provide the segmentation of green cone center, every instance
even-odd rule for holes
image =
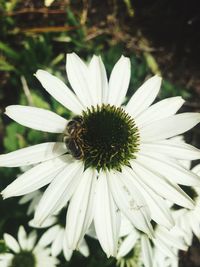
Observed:
[[[34,254],[30,251],[21,251],[20,253],[16,254],[12,260],[11,265],[8,267],[35,267],[36,265],[36,260]]]
[[[75,158],[83,160],[85,165],[85,168],[92,167],[98,170],[112,169],[121,171],[122,166],[128,166],[130,160],[134,158],[139,146],[139,133],[134,121],[122,108],[108,105],[103,105],[101,106],[93,107],[83,112],[82,116],[73,118],[68,124],[67,129],[67,133],[64,139],[69,151]]]

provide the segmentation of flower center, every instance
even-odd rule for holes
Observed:
[[[113,169],[120,171],[122,166],[129,165],[129,161],[134,158],[139,146],[139,133],[134,121],[122,108],[108,105],[103,105],[100,107],[93,107],[83,112],[82,116],[73,118],[68,124],[64,140],[69,151],[76,159],[83,159],[85,166],[85,168],[92,167],[98,170]]]
[[[21,251],[20,253],[16,254],[12,260],[11,265],[8,267],[35,267],[36,265],[36,261],[35,257],[31,251]]]

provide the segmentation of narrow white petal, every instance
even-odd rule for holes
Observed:
[[[199,164],[195,166],[192,170],[193,172],[200,176],[200,164]]]
[[[81,114],[83,107],[82,105],[74,94],[61,80],[47,72],[43,70],[38,70],[35,75],[47,92],[52,95],[55,99],[65,107],[72,111],[73,113],[77,114]]]
[[[148,108],[153,102],[155,99],[159,91],[161,84],[161,78],[157,76],[154,76],[146,81],[135,93],[131,98],[128,103],[125,109],[130,114],[135,118]]]
[[[139,233],[137,231],[133,230],[132,233],[131,233],[126,237],[125,238],[122,242],[119,248],[119,250],[117,256],[118,259],[125,256],[133,249],[134,249],[134,247],[139,237]]]
[[[187,250],[187,247],[184,241],[183,236],[181,236],[172,231],[170,231],[166,229],[163,227],[157,227],[156,232],[156,238],[160,239],[163,242],[167,244],[172,247],[174,247],[181,250]]]
[[[49,160],[57,157],[66,153],[67,151],[65,144],[62,142],[51,142],[47,143],[44,143],[17,150],[13,152],[7,153],[9,154],[0,155],[0,166],[9,167],[17,167],[35,164],[41,162]]]
[[[141,238],[141,247],[142,259],[145,267],[152,267],[153,265],[153,256],[152,247],[150,243],[149,239],[146,235],[142,235]]]
[[[152,235],[152,231],[150,223],[150,219],[151,221],[149,210],[147,204],[144,199],[143,197],[136,187],[136,184],[133,184],[132,178],[126,169],[127,168],[123,168],[123,174],[121,174],[117,172],[108,179],[109,183],[112,193],[114,199],[117,205],[121,211],[131,222],[136,228],[146,233],[151,236]]]
[[[81,241],[78,249],[81,254],[86,257],[90,256],[89,255],[89,248],[85,240],[86,239],[82,239],[82,241]]]
[[[200,113],[182,113],[180,114],[171,116],[167,118],[152,122],[152,123],[148,124],[145,126],[140,128],[140,135],[142,142],[148,142],[157,141],[172,137],[183,133],[189,130],[199,123],[200,121]]]
[[[74,249],[78,248],[82,239],[83,239],[84,235],[89,227],[93,218],[94,200],[94,192],[96,184],[96,170],[87,169],[84,173],[78,186],[70,202],[69,207],[67,212],[66,227],[66,236],[69,248]]]
[[[151,217],[155,222],[159,224],[164,226],[169,229],[174,225],[174,222],[172,217],[171,212],[165,200],[157,194],[143,182],[141,178],[138,174],[139,173],[135,173],[135,175],[133,178],[133,179],[137,179],[139,189],[144,197],[144,198],[148,204],[149,210],[150,208]]]
[[[167,244],[161,240],[157,238],[156,237],[153,241],[154,244],[156,249],[160,251],[166,256],[170,258],[172,258],[176,257],[176,255],[173,250],[172,247],[171,247]]]
[[[2,191],[3,198],[13,197],[14,196],[18,196],[30,193],[46,185],[51,182],[54,177],[63,169],[66,164],[69,164],[69,157],[64,155],[52,160],[47,161],[40,164],[32,168],[23,174],[21,175],[9,185]]]
[[[108,103],[112,105],[119,106],[121,105],[124,100],[125,97],[127,92],[130,80],[131,70],[131,68],[130,59],[126,57],[122,56],[121,57],[115,65],[111,73],[111,75],[109,81],[109,82]]]
[[[27,250],[30,251],[34,248],[37,238],[37,234],[36,231],[32,231],[29,235],[27,241]]]
[[[57,133],[63,133],[65,129],[67,124],[67,120],[66,120],[60,116],[51,111],[40,108],[18,105],[11,105],[6,108],[5,114],[20,124],[27,127],[38,130],[46,132]]]
[[[70,261],[71,258],[73,253],[73,250],[69,249],[68,246],[66,239],[66,235],[64,235],[63,244],[63,252],[64,256],[67,261]]]
[[[98,104],[102,104],[102,102],[106,103],[106,102],[108,91],[108,82],[105,67],[100,56],[96,56],[94,55],[89,65],[89,69],[90,81],[89,86],[90,84],[90,94],[92,98],[92,102],[95,107]]]
[[[183,97],[173,97],[169,98],[162,100],[151,106],[146,110],[139,115],[136,119],[136,123],[138,127],[146,125],[155,121],[157,121],[168,117],[173,115],[178,111],[185,101],[181,98]]]
[[[154,153],[152,152],[151,154],[147,154],[140,152],[142,153],[138,153],[137,159],[150,169],[163,176],[167,178],[171,182],[183,185],[192,186],[200,186],[200,177],[199,177],[194,173],[186,169],[177,161],[163,156],[164,155]]]
[[[110,174],[102,172],[98,178],[95,197],[94,203],[95,207],[94,214],[94,222],[97,236],[102,247],[108,257],[117,255],[117,251],[119,234],[120,226],[120,216],[116,206],[113,200],[108,184],[107,179]]]
[[[200,150],[190,145],[183,142],[179,143],[173,140],[162,140],[164,141],[159,141],[151,143],[145,143],[141,144],[140,148],[142,152],[143,150],[147,155],[147,153],[151,155],[151,153],[158,153],[162,154],[181,160],[195,160],[200,159]]]
[[[60,230],[60,226],[58,225],[54,225],[56,226],[53,226],[50,228],[43,234],[38,243],[39,246],[45,247],[52,243],[55,239]]]
[[[47,218],[48,217],[58,211],[58,206],[60,210],[67,202],[71,197],[81,178],[83,174],[83,167],[82,163],[78,162],[73,162],[64,168],[54,179],[48,187],[43,195],[43,196],[40,201],[35,213],[34,221],[36,225],[42,225],[42,224]]]
[[[53,241],[51,249],[52,256],[56,257],[61,253],[63,246],[64,230],[63,228],[62,230],[60,230],[57,234],[56,238]]]
[[[85,108],[92,105],[92,101],[90,93],[89,84],[89,72],[88,68],[85,64],[75,53],[70,53],[72,54],[67,54],[66,67],[67,75],[70,83],[79,100]]]
[[[27,235],[23,226],[20,226],[18,232],[18,238],[19,244],[22,250],[26,250],[27,248]]]
[[[121,213],[121,217],[120,232],[120,237],[121,237],[125,236],[129,234],[136,229],[134,227],[133,225],[130,220],[129,220],[122,214]]]
[[[18,253],[20,252],[20,247],[18,243],[14,237],[13,237],[9,234],[5,233],[3,236],[7,247],[11,249],[13,252]]]
[[[141,180],[157,194],[179,205],[190,209],[194,208],[194,204],[192,200],[178,185],[167,180],[165,178],[154,171],[151,171],[147,166],[143,165],[143,161],[141,161],[137,159],[137,161],[133,161],[132,160],[131,165],[133,169],[139,176]]]

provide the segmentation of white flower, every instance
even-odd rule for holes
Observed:
[[[56,257],[63,251],[64,256],[67,261],[70,261],[71,258],[73,253],[73,250],[68,248],[68,245],[66,241],[65,228],[65,218],[66,210],[62,210],[57,214],[46,219],[42,226],[39,228],[43,228],[50,227],[44,233],[41,238],[38,244],[44,247],[51,245],[51,254],[55,257]],[[78,248],[79,251],[83,256],[88,257],[89,255],[89,248],[84,238],[80,243],[79,247]],[[34,222],[35,221],[30,221],[29,224],[30,226],[35,227]]]
[[[185,242],[186,242],[188,246],[192,246],[192,242],[193,234],[199,239],[200,239],[200,189],[197,187],[190,187],[192,188],[187,188],[185,189],[190,191],[190,194],[193,199],[195,203],[195,208],[191,210],[190,210],[183,208],[173,211],[173,216],[176,223],[176,226],[182,230],[184,235]],[[200,178],[200,164],[195,166],[192,170],[192,172],[196,173]]]
[[[178,135],[194,127],[200,120],[200,115],[196,113],[186,113],[175,115],[184,102],[181,97],[174,97],[163,100],[151,106],[159,92],[161,81],[161,77],[155,76],[145,82],[131,98],[125,107],[121,107],[127,92],[130,78],[130,60],[123,55],[114,67],[108,82],[104,65],[100,57],[94,56],[87,66],[75,53],[67,54],[67,75],[73,91],[68,88],[62,81],[45,71],[41,70],[37,71],[36,76],[46,90],[59,102],[74,113],[72,120],[68,121],[52,112],[39,108],[14,105],[6,108],[6,113],[10,118],[23,125],[41,131],[64,134],[63,142],[52,142],[40,144],[0,156],[0,166],[13,167],[33,164],[37,165],[19,177],[2,192],[4,198],[27,194],[49,184],[36,210],[34,219],[36,224],[41,225],[47,217],[61,209],[70,201],[67,214],[66,231],[66,237],[69,248],[74,249],[78,248],[83,237],[93,220],[98,238],[103,249],[108,256],[117,254],[121,211],[137,229],[152,237],[153,231],[150,223],[151,219],[169,228],[174,224],[171,214],[165,204],[164,198],[184,207],[193,208],[193,202],[181,189],[178,184],[194,186],[200,185],[198,176],[182,167],[177,160],[183,159],[194,160],[200,157],[200,151],[185,143],[181,144],[168,140],[168,138]]]
[[[132,226],[128,224],[130,223],[123,218],[122,217],[121,236],[124,236],[124,229],[126,229],[124,238],[120,245],[117,257],[119,262],[125,262],[128,260],[130,265],[130,260],[135,261],[133,252],[133,256],[132,260],[130,255],[127,258],[127,254],[132,254],[129,252],[136,250],[138,255],[137,260],[141,267],[143,265],[146,267],[167,267],[169,263],[174,264],[178,262],[178,253],[179,249],[183,250],[187,250],[188,247],[185,242],[183,235],[183,231],[177,227],[173,227],[171,230],[167,230],[165,227],[157,225],[155,229],[154,236],[150,242],[148,236],[139,232]],[[161,263],[163,261],[163,266]],[[168,266],[173,266],[172,264]],[[166,265],[164,265],[165,261]]]
[[[36,191],[30,193],[20,198],[19,203],[19,204],[23,205],[24,204],[28,204],[26,203],[30,202],[28,207],[27,214],[27,215],[31,215],[35,210],[42,196],[42,192],[40,190],[36,190]]]
[[[35,231],[31,232],[28,236],[23,227],[24,226],[20,226],[18,232],[18,242],[15,238],[9,234],[4,234],[4,237],[5,243],[9,250],[9,252],[4,253],[0,255],[0,266],[3,267],[48,267],[55,267],[59,263],[57,259],[54,257],[50,255],[50,249],[42,246],[38,244],[36,246],[36,243],[37,235]]]

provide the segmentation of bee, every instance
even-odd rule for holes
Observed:
[[[84,130],[82,117],[76,116],[78,117],[74,117],[71,121],[68,122],[65,135],[64,137],[64,141],[70,153],[75,159],[79,159],[83,158],[84,154],[83,147],[82,134]]]

